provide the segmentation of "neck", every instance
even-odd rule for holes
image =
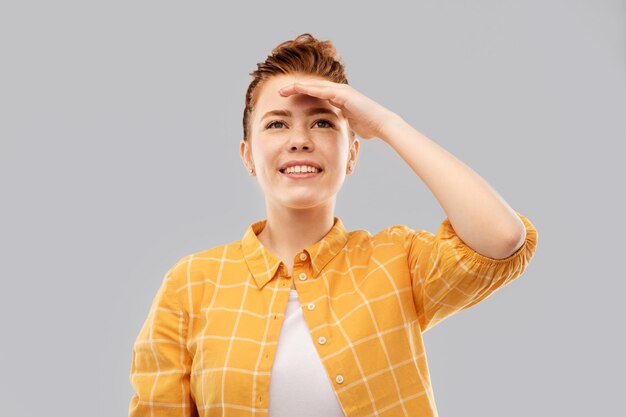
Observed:
[[[322,206],[309,209],[294,209],[282,207],[267,208],[267,221],[264,228],[257,236],[267,249],[290,266],[296,253],[322,239],[331,229],[334,223],[333,206],[329,206]]]

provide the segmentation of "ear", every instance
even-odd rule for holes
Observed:
[[[248,169],[253,165],[253,161],[251,157],[251,153],[249,143],[245,141],[242,139],[240,142],[240,156],[246,168],[247,169]]]
[[[349,152],[349,163],[351,162],[354,164],[356,164],[358,157],[360,147],[360,143],[358,139],[359,138],[354,137],[356,138],[352,141]]]

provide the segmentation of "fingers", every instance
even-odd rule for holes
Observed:
[[[293,83],[291,85],[284,87],[279,90],[279,93],[284,96],[288,96],[301,93],[314,96],[319,98],[328,99],[332,98],[333,94],[328,87],[312,85],[312,84]]]
[[[279,94],[285,97],[295,94],[305,94],[322,99],[328,100],[332,105],[340,108],[344,105],[345,99],[342,100],[337,87],[330,85],[323,85],[320,81],[320,84],[306,83],[293,83],[278,90]]]

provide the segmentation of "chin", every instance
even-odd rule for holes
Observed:
[[[281,199],[280,204],[286,207],[293,209],[309,209],[318,206],[325,201],[317,196],[310,198],[301,198]]]
[[[313,208],[321,204],[322,202],[323,201],[315,200],[311,200],[307,201],[290,201],[283,203],[286,207],[288,207],[292,209],[308,209]]]

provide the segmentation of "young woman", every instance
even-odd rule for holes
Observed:
[[[129,406],[129,416],[299,416],[437,416],[422,334],[451,315],[477,303],[521,275],[535,252],[538,232],[526,217],[512,209],[476,172],[393,113],[348,85],[343,65],[331,43],[305,34],[277,46],[265,62],[259,64],[247,91],[240,153],[247,172],[256,177],[265,195],[266,218],[250,224],[241,239],[182,257],[166,274],[134,345],[130,379],[135,391]],[[397,223],[372,235],[366,230],[347,231],[341,219],[334,215],[336,197],[346,177],[354,171],[360,145],[356,135],[366,140],[377,138],[393,148],[434,194],[447,215],[436,234]]]

